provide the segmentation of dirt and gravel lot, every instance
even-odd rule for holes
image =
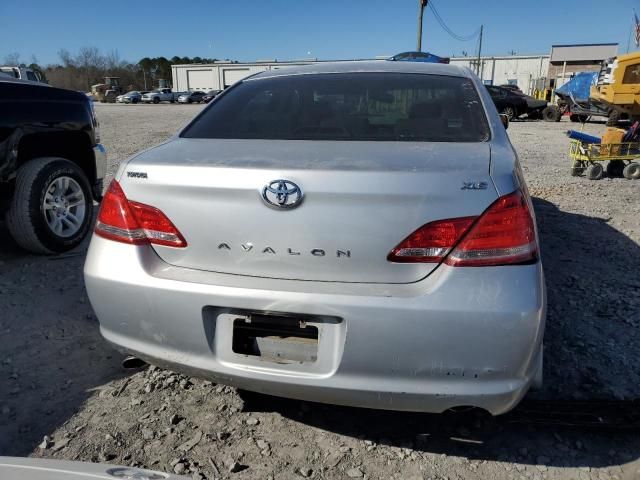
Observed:
[[[38,257],[21,252],[0,227],[0,455],[28,455],[144,466],[201,478],[247,478],[495,479],[625,479],[640,478],[640,439],[637,430],[626,432],[515,423],[513,416],[494,418],[474,413],[463,415],[428,415],[371,411],[280,399],[248,393],[154,368],[133,372],[120,369],[121,357],[101,340],[97,322],[86,297],[81,273],[86,245],[61,257]],[[565,120],[560,123],[512,122],[509,133],[521,159],[538,218],[549,300],[545,355],[545,387],[532,397],[553,400],[630,400],[640,398],[640,206],[640,181],[607,179],[596,182],[569,176],[565,130],[574,126]],[[109,152],[111,174],[127,156],[170,137],[200,110],[200,106],[156,105],[97,105],[103,140]],[[589,124],[585,131],[599,135],[604,124]]]

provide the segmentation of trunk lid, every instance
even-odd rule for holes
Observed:
[[[479,215],[498,197],[489,175],[490,145],[485,143],[370,142],[283,140],[177,139],[146,152],[135,158],[127,165],[120,181],[127,198],[160,208],[187,239],[188,247],[181,249],[154,245],[155,252],[167,263],[186,268],[268,278],[367,283],[406,283],[418,281],[435,269],[436,264],[403,264],[387,262],[386,256],[395,246],[419,227],[431,221],[448,218]],[[303,191],[304,199],[295,209],[281,209],[268,206],[261,197],[264,186],[279,178],[295,183]],[[462,189],[464,182],[486,182],[487,189]]]

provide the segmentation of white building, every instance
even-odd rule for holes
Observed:
[[[532,94],[537,84],[544,83],[544,81],[536,82],[541,79],[546,79],[549,67],[549,55],[515,55],[513,56],[489,56],[480,58],[480,73],[479,75],[485,84],[498,86],[508,84],[517,85],[525,94]],[[477,66],[478,62],[477,57],[455,57],[451,59],[451,64],[467,66],[477,73]]]
[[[310,59],[297,61],[264,61],[248,63],[217,62],[212,64],[196,64],[172,65],[172,84],[175,91],[210,90],[221,90],[246,77],[258,72],[290,66],[295,66],[316,63],[318,59]],[[480,75],[485,84],[495,85],[512,84],[518,85],[524,93],[530,93],[534,90],[537,79],[546,78],[549,66],[549,55],[516,56],[493,57],[481,57]],[[452,64],[468,66],[476,72],[477,58],[467,57],[455,57],[450,59]]]
[[[317,62],[316,58],[307,60],[286,62],[266,61],[247,63],[218,62],[211,64],[194,64],[172,65],[172,86],[175,91],[190,91],[199,90],[203,91],[214,90],[221,90],[250,75],[264,71],[289,66],[296,66],[309,64]]]

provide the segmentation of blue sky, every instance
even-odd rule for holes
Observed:
[[[314,57],[322,59],[365,58],[415,49],[418,0],[191,0],[187,2],[156,0],[142,2],[118,0],[95,2],[71,0],[1,0],[0,5],[0,64],[8,53],[19,52],[23,62],[29,62],[34,54],[41,65],[59,61],[57,53],[61,47],[75,53],[81,46],[96,46],[104,52],[116,49],[121,58],[136,61],[145,56],[195,56],[236,59],[242,61],[272,58],[281,60]],[[432,0],[444,20],[453,31],[461,35],[468,35],[484,24],[485,31],[483,53],[493,55],[539,53],[548,53],[552,44],[619,42],[619,52],[625,53],[634,7],[640,13],[640,0],[561,0],[543,8],[546,2],[479,0]],[[423,49],[443,56],[460,55],[462,51],[476,52],[476,41],[462,42],[450,38],[437,23],[432,12],[426,9]],[[636,50],[632,39],[631,50]]]

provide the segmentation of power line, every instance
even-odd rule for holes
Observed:
[[[475,38],[479,35],[480,29],[478,28],[475,32],[470,35],[466,36],[459,35],[454,32],[449,28],[440,15],[436,8],[434,4],[434,0],[430,0],[428,5],[437,21],[443,29],[447,33],[453,38],[459,41],[469,41]]]

